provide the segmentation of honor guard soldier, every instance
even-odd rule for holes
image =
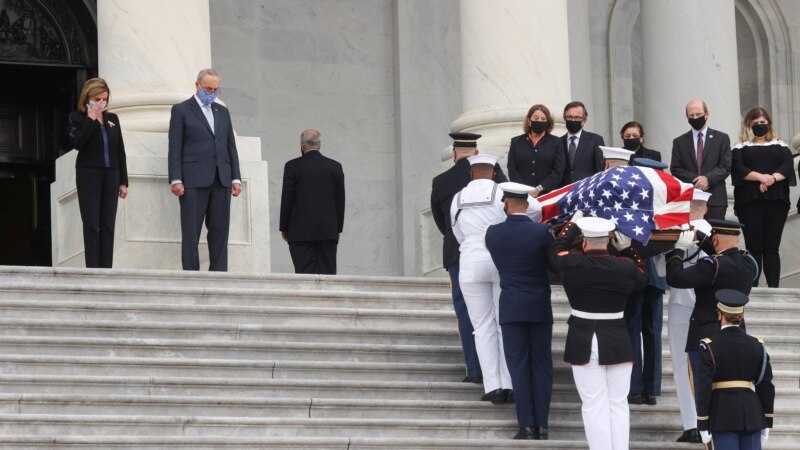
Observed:
[[[723,289],[716,292],[718,318],[721,322],[721,330],[712,338],[703,338],[699,345],[699,367],[696,374],[697,384],[696,396],[697,414],[697,425],[704,443],[712,441],[714,450],[760,450],[762,445],[767,439],[773,423],[773,408],[775,392],[769,356],[762,340],[748,335],[739,327],[744,318],[744,306],[748,301],[747,294],[729,289]]]
[[[450,216],[454,234],[460,246],[459,271],[459,282],[474,332],[475,345],[483,376],[484,394],[480,400],[495,403],[509,403],[513,401],[512,384],[506,363],[503,347],[502,334],[498,319],[498,313],[500,292],[499,275],[484,242],[486,229],[491,225],[504,221],[506,217],[500,189],[494,181],[496,157],[480,154],[469,157],[471,182],[455,196],[451,205]]]
[[[468,158],[478,154],[477,141],[482,135],[471,133],[453,133],[449,135],[453,140],[452,149],[454,166],[435,177],[432,182],[431,199],[431,213],[437,227],[443,236],[443,253],[442,262],[450,277],[454,309],[457,317],[459,333],[466,366],[466,377],[462,380],[465,382],[482,383],[482,376],[474,341],[473,328],[468,316],[467,309],[459,284],[459,245],[453,233],[450,218],[450,209],[454,196],[470,182],[470,166]],[[499,183],[508,181],[498,163],[495,167],[495,181]]]
[[[690,320],[686,346],[691,371],[696,372],[698,362],[697,345],[700,339],[708,337],[712,338],[720,329],[717,313],[715,293],[721,289],[733,289],[749,295],[753,281],[758,272],[755,260],[744,250],[737,248],[740,231],[743,225],[736,222],[714,219],[708,219],[711,229],[710,240],[702,233],[697,233],[697,239],[693,230],[682,231],[675,244],[675,248],[667,255],[667,284],[675,288],[693,288],[695,292],[695,304]],[[685,251],[699,240],[699,247],[713,256],[701,258],[694,266],[684,267]],[[695,391],[697,386],[695,377]]]
[[[551,349],[553,318],[551,303],[551,291],[548,276],[548,253],[553,237],[547,225],[533,222],[526,213],[531,203],[536,201],[527,194],[534,189],[524,184],[509,182],[498,184],[502,190],[507,218],[504,222],[490,226],[486,232],[485,243],[500,276],[499,322],[501,326],[505,355],[513,387],[519,432],[513,439],[548,440],[548,418],[552,387],[552,358]]]
[[[609,234],[615,227],[611,221],[592,217],[583,217],[574,222],[568,222],[562,229],[550,249],[551,267],[563,277],[563,285],[571,307],[564,357],[565,361],[572,365],[573,376],[582,401],[582,415],[588,444],[591,449],[628,449],[629,437],[629,408],[627,399],[634,356],[624,317],[624,311],[628,297],[635,290],[643,288],[647,282],[643,261],[632,247],[630,239],[617,231],[612,243],[623,256],[615,257],[608,253]],[[582,250],[572,250],[572,244],[583,231]]]
[[[696,407],[689,377],[688,360],[686,349],[686,343],[690,320],[695,304],[695,291],[691,288],[685,289],[671,288],[668,307],[668,337],[672,363],[674,382],[680,410],[683,429],[683,433],[678,437],[677,442],[702,443],[697,427]],[[711,232],[711,225],[703,218],[707,211],[706,205],[711,193],[698,189],[694,189],[689,212],[690,225],[708,236]],[[685,268],[694,265],[707,254],[696,245],[689,248],[683,264]]]

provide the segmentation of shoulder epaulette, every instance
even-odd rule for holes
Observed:
[[[756,338],[756,339],[759,343],[763,345],[764,344],[764,340],[761,338]]]
[[[701,342],[708,344],[712,343],[712,340],[709,338],[704,338],[700,340],[702,341]]]

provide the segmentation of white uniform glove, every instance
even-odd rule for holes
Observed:
[[[575,222],[579,219],[584,217],[583,212],[579,210],[575,210],[577,211],[575,212],[570,220],[571,222]]]
[[[686,230],[681,232],[678,239],[674,245],[674,248],[685,251],[689,249],[692,245],[696,243],[695,238],[695,232],[692,230]]]
[[[699,432],[701,437],[702,443],[707,444],[711,441],[711,434],[706,430],[704,430]]]
[[[766,428],[761,430],[761,441],[762,445],[765,444],[768,439],[769,433],[770,428]]]
[[[612,240],[612,245],[620,252],[630,247],[632,242],[632,239],[618,231],[614,231],[614,237]]]

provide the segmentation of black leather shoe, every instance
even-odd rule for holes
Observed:
[[[502,389],[496,389],[487,393],[486,393],[481,397],[480,401],[489,401],[494,404],[502,403],[504,399],[504,395]]]
[[[685,430],[681,436],[677,440],[677,442],[700,443],[703,443],[700,435],[698,429],[694,428],[696,429]]]
[[[648,395],[649,394],[644,394],[642,398],[642,403],[647,405],[651,405],[652,406],[657,404],[656,396]]]
[[[519,432],[515,435],[513,439],[518,440],[536,440],[534,429],[530,427],[523,427],[525,428],[520,428]]]
[[[513,392],[513,390],[509,389],[503,389],[503,393],[504,397],[503,399],[503,403],[509,403],[513,404],[515,402],[515,398]]]
[[[469,383],[481,384],[484,382],[483,381],[482,377],[478,377],[466,376],[462,381],[462,382]]]
[[[634,405],[640,405],[644,402],[643,401],[641,394],[629,394],[627,398],[628,403]]]
[[[548,430],[547,428],[539,427],[534,427],[534,439],[537,440],[548,440]]]

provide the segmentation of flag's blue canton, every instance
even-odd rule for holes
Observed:
[[[558,207],[561,214],[555,222],[563,222],[570,218],[577,210],[581,210],[585,216],[601,217],[612,221],[622,233],[634,239],[646,244],[651,236],[651,231],[655,226],[653,218],[653,186],[639,168],[624,166],[601,172],[580,181],[567,192],[558,202]]]

